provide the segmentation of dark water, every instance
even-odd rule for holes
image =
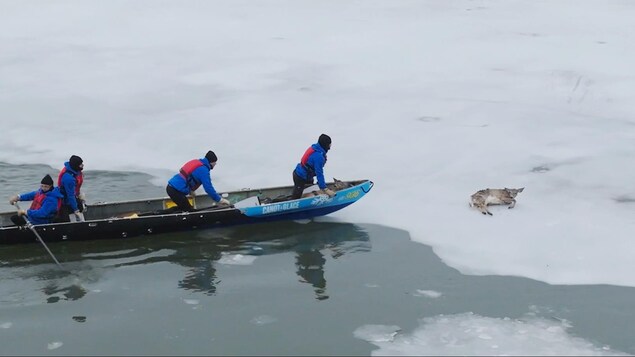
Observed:
[[[70,274],[58,270],[42,247],[36,244],[0,247],[0,355],[370,355],[377,347],[354,336],[354,331],[363,325],[399,325],[405,334],[419,327],[421,318],[470,312],[493,318],[521,318],[531,311],[546,319],[567,320],[572,326],[567,332],[599,346],[609,345],[612,349],[635,354],[635,289],[615,286],[554,286],[523,278],[494,276],[466,276],[447,266],[427,246],[411,242],[407,232],[374,224],[350,224],[328,220],[306,223],[286,222],[118,240],[55,243],[48,245]],[[149,185],[147,175],[132,173],[86,172],[90,201],[127,199],[163,195],[162,188]],[[40,177],[38,167],[16,167],[1,165],[2,197],[15,193],[17,172]],[[417,296],[417,290],[431,290],[444,293],[441,298],[427,299]]]

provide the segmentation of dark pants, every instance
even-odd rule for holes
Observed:
[[[312,177],[310,181],[302,178],[296,174],[295,169],[293,172],[293,176],[294,186],[292,194],[292,199],[297,199],[301,197],[302,195],[303,190],[308,186],[312,185],[313,183]]]
[[[190,203],[186,195],[172,187],[169,183],[166,187],[166,191],[168,195],[177,206],[183,211],[190,212],[195,210]]]
[[[57,223],[66,222],[70,222],[70,215],[74,214],[74,212],[70,206],[65,204],[63,204],[60,209],[57,215],[52,222]],[[79,211],[82,212],[84,211],[84,206],[85,202],[77,197],[76,198],[77,206]]]
[[[62,205],[62,206],[59,211],[58,215],[55,220],[56,223],[65,222],[70,222],[70,218],[69,215],[74,213],[73,212],[69,205]]]
[[[23,216],[14,215],[10,217],[11,221],[16,225],[21,226],[28,224],[27,223]]]
[[[66,205],[62,205],[60,209],[58,214],[54,220],[55,223],[66,222],[70,222],[70,215],[74,215],[74,212],[70,206]],[[83,213],[83,207],[82,202],[78,200],[78,210]]]

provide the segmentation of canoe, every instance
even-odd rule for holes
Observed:
[[[306,189],[302,198],[293,200],[289,198],[293,186],[286,186],[257,189],[246,189],[224,193],[223,197],[230,201],[231,206],[219,206],[205,194],[195,196],[189,199],[196,210],[189,212],[180,212],[169,198],[165,197],[130,201],[108,202],[99,202],[88,205],[82,222],[66,222],[37,225],[33,227],[45,242],[74,241],[123,238],[172,232],[214,228],[242,224],[248,224],[284,220],[302,220],[330,214],[356,202],[370,191],[374,184],[369,180],[340,181],[335,180],[326,184],[337,194],[331,198],[316,191],[317,186]],[[10,218],[16,211],[0,212],[0,244],[36,243],[38,240],[34,232],[27,227],[14,226]]]

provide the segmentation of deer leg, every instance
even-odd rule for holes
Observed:
[[[492,213],[488,211],[487,206],[485,205],[479,205],[477,206],[480,212],[484,215],[492,215]]]

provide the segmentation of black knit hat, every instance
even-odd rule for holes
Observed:
[[[330,137],[329,136],[325,134],[321,134],[318,140],[318,142],[322,148],[326,149],[324,150],[329,150],[331,142],[332,142]]]
[[[80,171],[81,170],[80,166],[83,162],[83,161],[80,156],[72,155],[69,160],[69,164],[72,169],[76,171]]]
[[[48,174],[41,180],[41,184],[44,184],[48,185],[53,186],[54,184],[53,180],[49,174]]]
[[[216,155],[213,151],[209,150],[205,156],[205,157],[209,162],[210,163],[216,162],[218,159]]]

